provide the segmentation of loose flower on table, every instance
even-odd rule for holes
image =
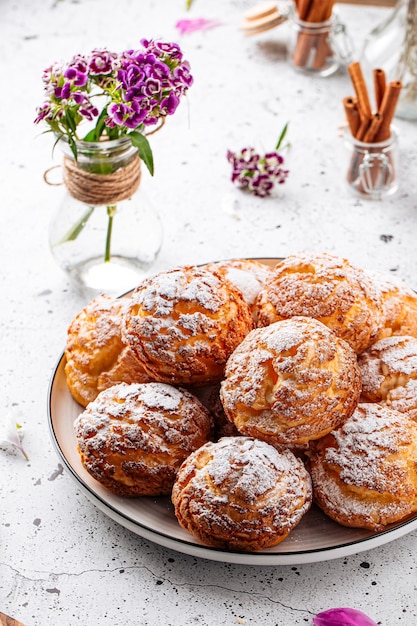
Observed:
[[[265,154],[260,154],[252,147],[245,147],[238,152],[234,152],[229,149],[226,154],[227,158],[232,167],[231,181],[240,189],[260,197],[270,196],[275,186],[285,183],[289,172],[284,166],[284,158],[279,151],[281,147],[287,131],[288,124],[286,124],[281,134],[274,151],[269,152]]]

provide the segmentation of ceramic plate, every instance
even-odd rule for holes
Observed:
[[[340,526],[327,517],[314,505],[286,540],[277,546],[257,553],[227,552],[204,546],[178,525],[169,498],[163,497],[120,498],[105,489],[87,473],[80,462],[73,426],[73,422],[83,409],[72,397],[67,387],[64,369],[66,357],[62,354],[52,375],[48,392],[48,418],[52,439],[59,456],[75,481],[85,494],[97,507],[111,518],[130,530],[146,539],[185,554],[223,562],[254,565],[292,565],[330,560],[367,550],[387,543],[417,529],[417,514],[402,522],[392,525],[382,532],[376,533],[361,529],[351,529]],[[278,259],[264,259],[265,263],[272,264]]]

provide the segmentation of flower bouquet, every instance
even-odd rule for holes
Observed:
[[[35,123],[46,123],[59,141],[65,136],[76,160],[77,156],[77,141],[96,142],[104,138],[112,140],[127,136],[138,151],[140,157],[153,175],[153,163],[152,152],[146,136],[147,129],[163,124],[167,116],[175,113],[181,98],[192,84],[189,63],[184,59],[180,47],[174,43],[166,43],[143,39],[141,50],[128,50],[119,54],[106,50],[95,49],[87,56],[78,54],[68,63],[55,63],[44,71],[43,78],[46,100],[38,109]],[[95,124],[86,134],[81,135],[80,131],[85,128],[86,122]]]

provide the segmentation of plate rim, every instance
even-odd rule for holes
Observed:
[[[47,412],[49,432],[55,450],[69,472],[70,476],[78,485],[86,497],[100,510],[109,517],[124,527],[138,535],[157,544],[187,555],[225,563],[245,565],[293,565],[322,562],[352,555],[389,543],[417,529],[417,514],[408,519],[398,523],[392,528],[388,528],[369,536],[353,540],[334,546],[307,549],[296,551],[267,552],[263,551],[258,552],[226,551],[172,536],[159,530],[153,529],[133,518],[106,501],[86,483],[71,464],[60,444],[54,425],[54,418],[52,414],[52,403],[57,376],[65,358],[65,348],[60,354],[52,370],[49,380],[47,392]],[[259,261],[279,261],[283,257],[249,257]],[[123,296],[133,290],[128,290]]]

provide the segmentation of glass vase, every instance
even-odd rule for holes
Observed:
[[[328,77],[335,73],[340,67],[348,65],[353,55],[353,43],[344,25],[339,20],[336,14],[332,14],[329,20],[322,22],[307,22],[299,19],[294,8],[290,7],[288,18],[291,26],[290,37],[288,45],[288,55],[290,63],[295,70],[308,75],[320,77]]]
[[[77,159],[75,159],[68,142],[60,140],[64,155],[63,164],[63,176],[66,192],[50,223],[49,240],[51,252],[58,265],[69,274],[82,291],[91,296],[100,293],[118,295],[136,286],[157,258],[162,242],[162,226],[157,212],[141,187],[141,162],[135,149],[128,138],[121,138],[116,140],[95,142],[77,142]]]
[[[413,120],[417,120],[417,0],[397,0],[396,5],[387,18],[373,29],[365,39],[361,55],[361,62],[365,72],[370,76],[373,69],[380,68],[385,71],[387,81],[401,80],[402,84],[402,89],[395,113],[396,117]]]
[[[391,126],[389,138],[384,141],[369,143],[358,140],[351,135],[350,131],[346,126],[344,136],[347,158],[347,169],[346,180],[348,187],[353,194],[367,200],[381,200],[394,194],[398,189],[398,136],[396,130]]]

